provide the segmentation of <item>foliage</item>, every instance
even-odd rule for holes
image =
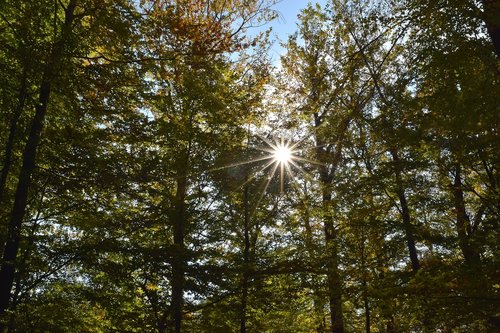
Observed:
[[[323,8],[312,3],[302,10],[296,32],[285,42],[280,67],[268,62],[269,32],[253,33],[252,28],[275,18],[272,0],[219,0],[117,1],[72,0],[8,1],[0,3],[0,75],[5,79],[0,87],[0,203],[1,277],[11,277],[0,285],[0,332],[22,332],[490,332],[499,328],[500,281],[498,277],[500,202],[499,118],[500,64],[491,43],[491,4],[486,1],[384,1],[332,0]],[[272,157],[265,147],[265,141],[283,138],[297,144],[285,178],[270,173]]]

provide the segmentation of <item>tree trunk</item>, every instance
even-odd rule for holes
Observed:
[[[362,280],[362,289],[363,299],[365,314],[365,333],[371,333],[371,323],[370,310],[368,292],[368,286],[366,269],[365,248],[365,239],[363,231],[361,254],[361,258]]]
[[[456,218],[456,224],[459,246],[466,262],[470,266],[477,266],[480,262],[480,258],[479,254],[471,242],[472,230],[469,216],[466,211],[462,187],[461,174],[461,167],[457,164],[455,167],[455,172],[454,181],[452,186],[454,199]]]
[[[45,67],[39,92],[39,100],[35,110],[35,115],[31,125],[30,133],[23,154],[23,161],[15,194],[14,203],[7,232],[7,237],[3,253],[2,263],[0,270],[0,302],[0,317],[4,314],[9,305],[15,272],[15,261],[18,253],[20,241],[22,222],[26,212],[28,194],[31,184],[31,177],[36,165],[35,163],[36,159],[37,151],[41,138],[41,133],[43,129],[45,117],[49,101],[52,84],[59,71],[59,66],[62,59],[65,43],[71,31],[72,24],[74,19],[74,12],[77,1],[71,0],[65,11],[65,20],[60,39],[54,45],[49,59]],[[4,329],[0,323],[0,332]]]
[[[366,333],[370,333],[371,331],[371,322],[370,311],[368,295],[367,288],[367,282],[364,278],[363,283],[363,297],[364,301],[365,317],[365,331]]]
[[[21,78],[21,82],[19,92],[18,101],[15,109],[10,123],[9,132],[5,148],[4,157],[4,161],[0,176],[0,205],[1,205],[5,196],[5,189],[9,172],[12,165],[12,157],[14,145],[15,137],[17,131],[17,127],[18,121],[21,115],[24,108],[27,95],[27,68],[26,64]],[[1,243],[3,245],[3,239]]]
[[[335,153],[328,151],[322,139],[316,136],[316,159],[324,164],[319,167],[320,180],[322,188],[322,195],[323,225],[327,257],[327,274],[328,294],[330,309],[330,314],[332,333],[344,333],[342,298],[342,282],[340,276],[338,258],[338,250],[337,243],[338,241],[331,209],[332,199],[330,187],[341,157],[342,142],[340,138],[335,146]],[[316,112],[314,118],[316,128],[321,126],[322,120]],[[343,120],[340,134],[344,133],[348,126],[348,119]],[[326,163],[330,165],[329,169]]]
[[[318,285],[313,276],[310,288],[312,289],[313,293],[313,305],[316,316],[319,320],[319,322],[316,322],[316,333],[325,333],[326,327],[324,311],[324,303],[322,299]],[[313,236],[310,218],[310,214],[308,204],[306,200],[302,204],[301,210],[303,210],[303,214],[305,233],[305,244],[310,257],[313,258],[315,254],[313,247]],[[307,194],[307,188],[304,184],[305,191]]]
[[[320,178],[323,189],[322,198],[323,221],[324,233],[327,257],[327,279],[332,333],[344,333],[342,298],[342,283],[339,270],[337,238],[334,222],[331,209],[332,199],[329,187],[330,187],[340,156],[340,147],[338,146],[335,154],[334,161],[332,161],[333,167],[330,173],[325,165],[320,168]],[[324,152],[317,150],[317,156],[319,161],[323,161],[322,156]],[[323,144],[317,144],[319,148]]]
[[[14,108],[13,114],[10,122],[8,138],[5,146],[4,157],[3,156],[4,161],[0,176],[0,208],[6,195],[5,190],[9,173],[13,162],[12,158],[18,122],[20,117],[23,113],[28,95],[28,81],[31,64],[31,59],[29,55],[28,56],[24,55],[22,59],[23,70],[20,79],[19,92],[17,102]],[[30,27],[32,23],[31,16],[25,14],[22,20],[22,23],[27,35],[29,35]],[[31,50],[27,43],[23,41],[21,50],[29,54]],[[3,248],[5,239],[1,239],[0,243]]]
[[[172,289],[171,302],[171,311],[174,333],[181,333],[182,314],[183,306],[183,296],[185,280],[185,263],[186,259],[184,239],[185,223],[185,199],[187,188],[187,176],[184,174],[178,178],[176,192],[175,201],[173,226],[174,242],[174,255],[172,263],[172,280],[171,285]]]
[[[330,209],[331,199],[331,194],[323,192],[323,217],[325,241],[328,255],[327,260],[327,276],[329,296],[330,313],[332,326],[332,333],[344,333],[342,300],[342,283],[339,271],[337,240],[334,224]]]
[[[405,235],[406,240],[412,267],[413,271],[418,271],[420,267],[415,241],[413,227],[412,223],[409,209],[405,193],[403,187],[401,177],[401,170],[400,161],[397,150],[395,148],[389,149],[395,164],[395,172],[396,178],[397,194],[401,207],[401,213]]]
[[[244,208],[244,242],[243,261],[244,267],[242,279],[241,309],[240,316],[240,333],[246,333],[246,319],[247,311],[248,289],[249,276],[250,252],[250,239],[249,220],[248,189],[248,185],[245,185],[244,192],[243,200]]]
[[[392,313],[386,321],[386,333],[396,333],[395,323],[394,322],[394,318]]]
[[[498,58],[500,58],[500,0],[482,0],[483,8],[483,21],[486,23],[487,31],[491,39],[496,53]]]

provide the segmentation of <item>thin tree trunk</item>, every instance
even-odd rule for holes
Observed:
[[[368,286],[366,270],[365,247],[365,242],[364,227],[362,227],[362,234],[361,257],[362,280],[362,287],[363,299],[365,314],[365,333],[371,333],[371,323],[370,310],[368,294]]]
[[[6,243],[4,248],[2,262],[0,270],[0,308],[0,317],[4,314],[9,305],[15,272],[15,261],[18,253],[20,241],[22,224],[26,211],[28,194],[31,184],[31,179],[35,166],[37,151],[41,138],[46,113],[50,97],[51,88],[54,78],[57,76],[60,63],[62,59],[65,43],[70,32],[74,18],[74,12],[77,2],[76,0],[71,0],[65,11],[65,20],[60,40],[54,43],[53,49],[44,71],[39,92],[39,101],[35,110],[35,115],[31,125],[31,129],[25,149],[23,153],[23,162],[20,173],[14,200],[14,204],[9,225],[8,226]],[[0,323],[0,333],[4,328]]]
[[[420,263],[418,257],[415,241],[414,232],[409,209],[405,193],[403,187],[401,177],[401,170],[400,161],[397,150],[394,148],[389,149],[395,164],[395,172],[396,178],[397,194],[401,207],[401,213],[405,235],[406,240],[412,267],[413,271],[417,272],[420,268]]]
[[[9,172],[12,165],[12,157],[15,140],[15,136],[17,131],[17,127],[18,121],[21,115],[24,108],[27,95],[27,66],[26,64],[22,74],[20,87],[19,92],[18,101],[15,109],[10,123],[9,132],[5,148],[4,155],[4,161],[0,176],[0,205],[2,204],[5,196],[5,189]],[[3,239],[2,242],[3,245]]]
[[[392,314],[391,314],[387,320],[386,323],[386,333],[395,333],[396,331],[394,320],[394,318]]]
[[[365,313],[365,331],[366,333],[370,333],[371,331],[371,318],[369,302],[368,295],[367,283],[366,279],[363,279],[363,297]]]
[[[15,141],[16,132],[19,119],[23,112],[28,94],[28,78],[31,65],[31,60],[29,56],[24,56],[22,60],[23,68],[20,80],[19,92],[17,102],[10,123],[8,138],[5,146],[4,157],[3,156],[4,161],[0,177],[0,206],[1,206],[6,195],[5,190],[8,177],[13,162],[12,158]],[[23,18],[23,25],[27,32],[31,24],[31,20],[30,15],[25,14]],[[2,239],[0,243],[3,248],[5,239]],[[29,47],[22,50],[24,51],[28,51]]]
[[[466,211],[462,187],[461,172],[461,167],[457,164],[455,167],[455,172],[454,181],[452,186],[454,199],[456,218],[456,224],[459,246],[464,257],[466,263],[471,266],[477,266],[480,262],[480,255],[471,243],[472,230],[469,216]]]
[[[243,257],[244,269],[242,279],[241,309],[240,318],[240,333],[246,333],[246,323],[247,311],[248,291],[249,274],[250,254],[250,232],[249,228],[250,226],[249,222],[248,185],[245,185],[244,192],[243,200],[244,208],[244,246]]]
[[[325,241],[328,253],[327,266],[327,276],[329,295],[330,311],[332,327],[332,333],[344,333],[342,299],[342,283],[339,271],[337,240],[333,219],[330,212],[331,194],[327,193],[323,193],[323,200],[324,228]]]
[[[185,280],[185,246],[184,242],[185,220],[185,199],[187,188],[187,179],[186,175],[183,175],[177,179],[177,184],[175,202],[175,214],[173,223],[174,243],[175,250],[172,265],[172,280],[171,285],[172,289],[171,302],[171,311],[175,333],[181,333],[183,302],[183,296]]]
[[[314,298],[313,303],[314,308],[317,318],[320,318],[320,322],[317,323],[316,330],[317,333],[324,333],[326,328],[325,322],[324,309],[323,310],[324,304],[321,300],[321,296],[317,285],[313,279],[311,287],[313,291]],[[312,257],[314,256],[313,245],[313,236],[312,229],[310,221],[310,214],[307,202],[303,202],[301,209],[305,210],[303,218],[304,220],[305,234],[305,244],[310,256]],[[307,188],[304,184],[304,191],[307,192]]]

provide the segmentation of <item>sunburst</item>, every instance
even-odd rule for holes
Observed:
[[[279,145],[274,149],[273,153],[273,157],[276,162],[282,164],[286,165],[286,164],[290,163],[291,158],[292,160],[293,153],[288,145]]]
[[[308,178],[314,178],[299,165],[305,163],[310,164],[323,165],[321,163],[302,157],[302,152],[308,149],[296,149],[305,139],[295,142],[290,140],[286,140],[282,137],[270,139],[260,135],[256,135],[265,143],[265,147],[257,147],[257,149],[266,153],[256,158],[236,163],[213,169],[211,171],[221,170],[244,165],[261,163],[261,167],[246,178],[246,180],[236,188],[242,188],[249,183],[264,173],[267,173],[267,177],[263,180],[262,189],[253,211],[258,207],[264,195],[267,191],[271,182],[278,173],[280,186],[280,194],[285,193],[284,188],[285,178],[294,179],[296,175],[297,171]]]
[[[247,184],[267,170],[269,171],[265,181],[261,196],[266,192],[272,180],[278,172],[280,181],[280,193],[284,194],[284,183],[286,177],[294,178],[294,169],[305,175],[309,175],[297,162],[303,162],[313,164],[321,164],[300,156],[302,150],[296,149],[303,140],[293,143],[289,140],[285,140],[283,137],[271,139],[258,135],[259,138],[267,145],[256,149],[266,152],[266,154],[257,158],[228,165],[220,168],[212,169],[212,171],[245,165],[247,164],[262,163],[262,167],[258,170],[242,184],[238,187],[240,188]]]
[[[301,168],[293,160],[298,158],[297,153],[299,152],[295,148],[296,145],[292,144],[290,141],[286,141],[282,138],[273,140],[269,140],[261,136],[261,138],[268,146],[262,150],[268,153],[267,158],[271,160],[271,163],[266,166],[266,168],[272,166],[271,172],[268,177],[268,181],[264,189],[265,192],[271,180],[279,169],[280,185],[280,192],[284,193],[284,180],[286,175],[293,177],[291,166],[292,165],[301,170]]]

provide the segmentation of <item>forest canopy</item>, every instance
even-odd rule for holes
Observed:
[[[280,17],[275,0],[7,0],[0,2],[0,194],[0,333],[9,332],[318,332],[493,332],[500,329],[500,0],[327,0],[323,6],[306,2],[297,19],[296,31],[280,43],[283,51],[278,61],[271,61],[273,35],[266,25]]]

